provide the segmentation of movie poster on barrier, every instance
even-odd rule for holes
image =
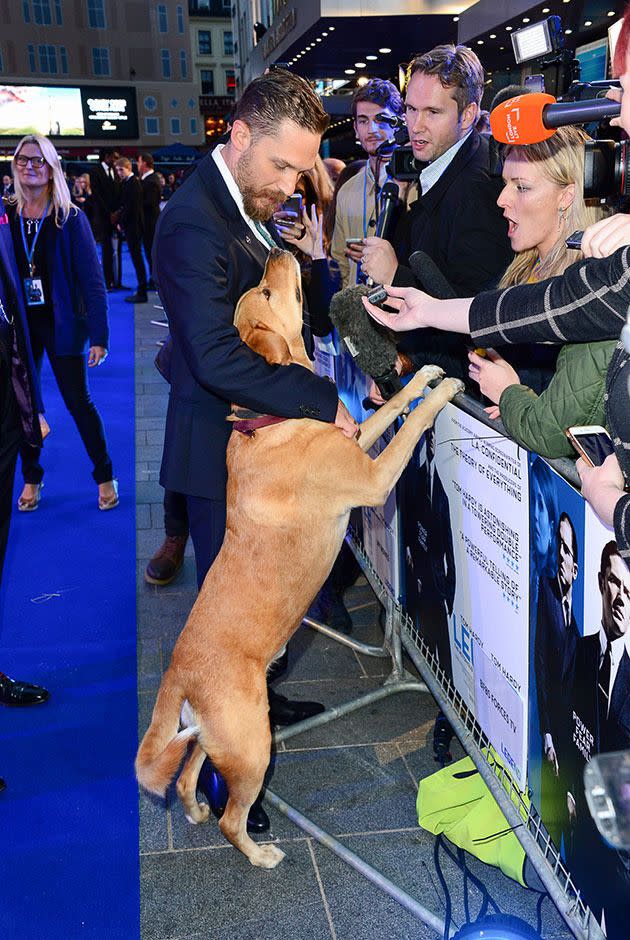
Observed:
[[[390,596],[399,602],[401,595],[399,553],[399,516],[397,506],[396,490],[394,489],[383,506],[373,507],[364,507],[362,511],[363,527],[363,543],[366,553],[379,577],[387,589]],[[369,451],[370,456],[374,459],[391,440],[396,429],[392,427],[383,435]]]
[[[383,507],[364,508],[361,514],[362,524],[361,541],[368,557],[376,572],[392,597],[398,600],[400,596],[399,539],[396,494],[394,490]],[[370,380],[356,365],[343,346],[339,344],[340,352],[335,361],[335,375],[340,397],[352,415],[361,423],[373,412],[365,409],[362,404],[369,392]],[[372,458],[376,457],[391,439],[395,428],[391,428],[371,449],[369,453]]]
[[[335,363],[338,354],[334,334],[331,334],[325,337],[314,337],[314,370],[318,376],[330,378],[334,383],[336,380],[336,374]]]
[[[599,835],[586,803],[583,780],[585,765],[594,755],[630,749],[630,570],[619,554],[613,531],[602,524],[588,505],[584,504],[585,517],[584,540],[579,543],[577,566],[582,570],[584,583],[583,612],[575,643],[572,690],[569,713],[569,751],[563,776],[566,793],[564,820],[570,834],[565,850],[566,860],[579,888],[598,920],[604,919],[608,940],[625,940],[628,935],[628,901],[630,886],[630,854],[609,848]]]
[[[569,767],[572,762],[570,739],[574,670],[578,637],[583,633],[585,588],[584,567],[585,524],[584,501],[579,492],[537,455],[529,454],[530,527],[530,640],[528,781],[532,800],[557,848],[566,859],[572,836],[567,807]]]
[[[426,434],[402,480],[401,520],[405,576],[405,607],[420,628],[421,634],[476,717],[491,742],[521,786],[525,783],[526,761],[528,670],[528,612],[527,601],[528,533],[527,508],[528,503],[527,452],[480,421],[448,403],[438,417],[434,430]]]

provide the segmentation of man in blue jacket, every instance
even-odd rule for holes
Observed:
[[[356,424],[339,399],[335,385],[298,365],[274,366],[245,346],[233,324],[234,312],[241,295],[260,282],[270,249],[278,246],[276,230],[267,224],[275,208],[294,192],[299,174],[313,167],[328,119],[319,99],[304,80],[284,70],[274,70],[256,79],[246,88],[236,108],[229,141],[208,154],[169,201],[158,222],[153,252],[153,272],[168,319],[172,340],[170,363],[170,391],[160,483],[167,489],[185,495],[200,587],[222,544],[226,514],[226,451],[231,426],[226,419],[234,402],[256,412],[291,418],[313,418],[334,423],[349,437],[356,435]],[[318,703],[292,703],[271,692],[270,709],[272,723],[291,723],[323,709]]]
[[[37,446],[42,443],[39,416],[43,410],[26,327],[26,316],[17,282],[17,270],[7,217],[2,209],[0,213],[0,585],[8,538],[12,504],[13,483],[18,450],[22,441]],[[0,703],[10,705],[26,705],[44,702],[48,697],[47,690],[29,683],[15,680],[0,671]],[[4,783],[0,778],[0,790],[4,789]]]

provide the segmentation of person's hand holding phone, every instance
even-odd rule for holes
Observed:
[[[290,225],[278,224],[279,231],[284,241],[299,248],[303,252],[314,260],[326,259],[326,255],[323,244],[323,215],[317,211],[317,207],[314,203],[310,209],[310,214],[305,208],[302,213],[302,232],[296,232],[296,222]]]
[[[582,494],[592,507],[602,522],[609,527],[613,527],[614,513],[617,502],[624,494],[624,479],[616,454],[610,454],[600,466],[590,466],[581,456],[576,463],[576,468],[581,480],[582,488]]]
[[[363,253],[365,246],[364,238],[354,237],[352,238],[347,238],[345,244],[346,245],[344,253],[346,257],[357,264],[361,264]]]

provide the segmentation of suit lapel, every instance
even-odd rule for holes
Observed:
[[[608,717],[608,722],[617,722],[620,716],[629,703],[630,681],[630,658],[626,649],[624,650],[615,679],[612,691]]]
[[[264,268],[268,255],[268,251],[253,233],[242,216],[210,152],[200,162],[197,170],[207,192],[208,197],[213,204],[234,238],[255,261]]]
[[[427,212],[432,212],[449,188],[452,182],[478,151],[480,144],[479,136],[475,130],[461,147],[435,184],[429,190],[427,194],[420,197],[420,203]]]

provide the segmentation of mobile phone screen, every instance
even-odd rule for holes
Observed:
[[[614,453],[612,442],[609,436],[600,432],[592,432],[594,433],[576,434],[573,435],[594,466],[600,466],[610,454]]]

